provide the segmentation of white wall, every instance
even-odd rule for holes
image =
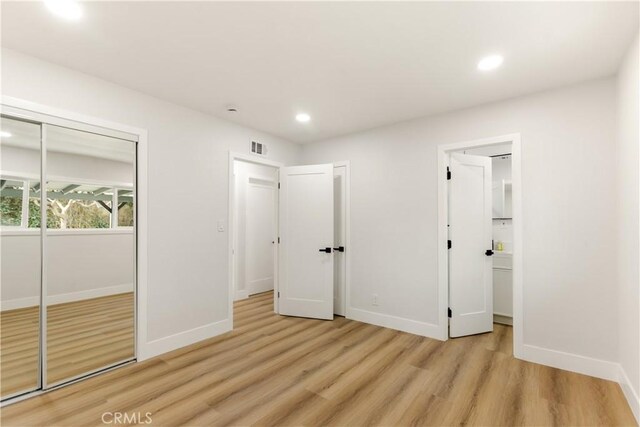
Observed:
[[[149,354],[168,350],[220,332],[230,327],[228,308],[228,232],[218,232],[215,225],[218,220],[226,221],[228,212],[228,150],[247,153],[252,139],[268,144],[270,158],[289,164],[297,163],[301,152],[298,145],[139,93],[111,83],[9,50],[2,49],[2,91],[5,95],[76,112],[148,130],[149,159],[148,230],[149,263],[147,311],[148,321],[147,331]]]
[[[634,409],[636,417],[640,421],[640,339],[640,285],[639,264],[640,260],[639,241],[639,143],[639,119],[640,115],[639,104],[640,91],[639,84],[640,73],[639,60],[639,44],[637,36],[629,50],[619,72],[617,83],[618,97],[618,197],[618,234],[617,238],[618,260],[619,304],[616,310],[619,314],[620,354],[620,363],[628,379],[625,379],[632,390],[623,388]]]
[[[352,230],[351,305],[358,309],[403,318],[406,325],[417,322],[426,326],[438,324],[437,247],[437,178],[437,145],[520,132],[522,140],[522,184],[524,248],[524,344],[606,361],[618,360],[616,269],[617,250],[615,234],[617,221],[615,188],[617,181],[615,174],[615,79],[604,79],[562,89],[446,114],[419,119],[303,146],[305,163],[318,163],[345,160],[351,160],[351,218]],[[379,294],[379,306],[372,306],[373,293]]]
[[[247,234],[247,201],[249,177],[258,178],[265,181],[265,183],[270,181],[275,186],[277,182],[277,169],[272,167],[241,161],[234,161],[235,183],[235,222],[236,234],[234,237],[235,261],[235,299],[241,299],[249,296],[249,291],[247,288],[247,239],[250,238]],[[272,255],[265,252],[264,257],[272,259]]]

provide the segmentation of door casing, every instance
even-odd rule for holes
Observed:
[[[260,156],[229,151],[228,168],[228,275],[228,310],[231,321],[233,322],[233,305],[235,293],[235,261],[233,251],[234,247],[235,213],[235,193],[234,164],[236,160],[272,167],[278,170],[278,178],[283,163],[265,158]],[[346,213],[345,234],[346,250],[344,254],[345,258],[345,282],[344,286],[345,306],[345,314],[347,318],[351,318],[350,309],[350,268],[351,264],[350,213],[350,161],[337,161],[333,163],[334,167],[345,167],[345,209]],[[278,300],[279,282],[278,273],[279,249],[277,243],[274,252],[274,312],[279,313]],[[279,220],[276,224],[276,233],[279,234]],[[276,191],[276,204],[279,204],[279,195]],[[279,214],[276,210],[276,219]]]
[[[512,211],[513,233],[513,334],[514,340],[513,345],[514,357],[523,359],[523,276],[522,272],[523,258],[522,201],[521,168],[522,155],[521,146],[521,138],[519,133],[505,135],[449,144],[442,144],[437,146],[438,166],[437,170],[438,194],[438,303],[439,308],[438,319],[439,332],[437,338],[444,341],[448,340],[448,310],[449,306],[448,269],[448,251],[447,247],[448,233],[448,214],[447,168],[449,164],[449,153],[457,151],[508,143],[512,144],[512,180],[513,202]]]

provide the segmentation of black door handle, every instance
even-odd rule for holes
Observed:
[[[486,250],[485,255],[488,256],[492,256],[494,254],[493,250]]]
[[[340,246],[336,248],[333,248],[334,251],[343,252],[345,252],[345,248],[342,246]]]
[[[328,247],[327,247],[323,249],[319,249],[319,252],[331,253],[332,252],[332,248]]]

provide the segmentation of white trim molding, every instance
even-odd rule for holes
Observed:
[[[246,299],[249,297],[248,290],[237,290],[235,293],[235,301]]]
[[[345,160],[343,161],[337,161],[333,163],[334,167],[345,167],[345,225],[344,223],[345,231],[345,285],[344,289],[345,307],[345,318],[354,319],[352,315],[352,310],[350,297],[351,293],[351,255],[352,251],[351,240],[351,185],[350,160]]]
[[[383,327],[435,339],[442,341],[446,340],[446,335],[442,336],[442,331],[439,325],[435,324],[408,319],[386,314],[379,313],[361,309],[350,307],[347,317],[350,319]]]
[[[86,290],[62,294],[50,295],[47,298],[47,306],[97,298],[126,293],[133,292],[133,283],[125,284],[99,288],[90,289]],[[40,304],[40,296],[27,297],[8,300],[0,302],[1,311],[5,311],[30,307],[38,307]]]
[[[528,344],[524,344],[521,351],[519,359],[552,367],[595,377],[617,382],[619,378],[619,363],[602,360],[576,354],[559,351]]]
[[[212,338],[232,330],[232,320],[228,318],[223,320],[198,327],[172,335],[147,342],[144,348],[140,349],[138,359],[147,359],[208,339]]]
[[[276,168],[279,177],[280,168],[285,165],[277,161],[266,159],[260,156],[229,151],[228,164],[228,215],[227,222],[229,231],[228,236],[228,313],[232,324],[233,322],[233,304],[234,300],[248,298],[248,290],[236,290],[236,258],[235,254],[236,238],[236,215],[235,184],[234,161],[240,161]],[[275,245],[274,258],[274,310],[277,314],[278,274],[278,245]],[[278,194],[276,194],[276,204],[275,208],[277,211],[278,199]],[[278,232],[278,225],[276,225],[276,235]]]
[[[133,227],[121,227],[117,228],[111,228],[71,229],[47,229],[47,236],[51,237],[69,235],[110,235],[133,234],[134,232]],[[0,229],[0,236],[40,236],[40,228],[17,228],[5,227]]]
[[[623,367],[619,364],[618,376],[617,380],[620,385],[624,395],[627,401],[638,424],[640,424],[640,397],[638,391],[634,389],[630,380]]]

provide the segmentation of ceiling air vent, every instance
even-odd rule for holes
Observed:
[[[266,146],[263,144],[252,140],[251,145],[251,152],[255,154],[262,155],[266,155]]]

